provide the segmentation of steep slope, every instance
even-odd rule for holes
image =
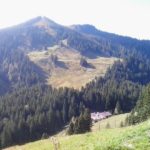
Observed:
[[[120,36],[101,31],[92,26],[88,25],[76,25],[69,27],[63,26],[45,17],[38,17],[31,20],[16,26],[9,28],[1,30],[0,31],[0,37],[1,39],[0,44],[0,48],[1,50],[6,49],[17,49],[22,50],[25,52],[44,49],[45,50],[49,47],[56,45],[64,45],[72,48],[77,50],[78,51],[83,55],[90,57],[104,56],[125,57],[127,52],[133,53],[131,52],[136,51],[137,51],[143,54],[144,54],[145,51],[149,56],[150,41],[141,41],[127,37]],[[65,44],[64,42],[65,39]]]
[[[149,125],[149,121],[146,121],[145,123],[139,124],[135,126],[121,128],[111,129],[106,129],[99,131],[96,132],[70,136],[60,137],[55,138],[55,140],[59,143],[59,147],[63,150],[76,150],[78,146],[78,150],[127,150],[132,150],[130,149],[137,150],[146,150],[150,149],[149,138],[149,132],[150,128]],[[19,146],[11,147],[4,150],[18,150],[22,149],[27,150],[46,150],[53,149],[54,145],[51,139],[46,139],[48,140],[42,140],[26,144],[22,146]]]
[[[25,53],[28,50],[40,49],[46,47],[46,46],[54,44],[56,41],[55,37],[56,33],[55,32],[50,26],[57,28],[60,26],[54,23],[50,20],[46,18],[41,17],[37,17],[29,21],[13,27],[5,29],[0,31],[0,37],[3,37],[1,41],[0,42],[0,48],[15,49],[23,49]],[[9,43],[7,46],[6,43]]]
[[[148,119],[149,119],[150,111],[150,83],[148,86],[144,87],[144,88],[135,107],[132,111],[131,114],[128,119],[128,123],[130,124],[134,124],[142,122]]]
[[[17,49],[22,50],[25,52],[29,51],[47,49],[47,48],[58,44],[62,45],[64,44],[64,40],[66,41],[65,45],[69,47],[73,48],[80,52],[82,54],[87,56],[92,57],[99,55],[104,56],[121,56],[125,56],[127,52],[128,52],[132,53],[134,50],[143,54],[146,53],[149,57],[150,53],[149,51],[150,45],[150,41],[142,41],[135,39],[127,37],[120,36],[113,34],[101,31],[97,29],[93,26],[87,25],[76,25],[69,27],[63,26],[45,17],[38,17],[33,19],[19,25],[9,28],[1,30],[0,31],[0,37],[1,39],[0,44],[0,48],[1,50],[6,49]]]
[[[103,54],[101,47],[103,47],[101,45],[94,40],[87,37],[67,27],[63,26],[60,25],[52,21],[45,17],[38,17],[19,25],[6,29],[0,31],[0,38],[2,39],[0,42],[0,49],[5,49],[3,48],[10,49],[17,49],[22,50],[25,52],[33,50],[38,50],[47,49],[47,47],[52,46],[63,43],[62,41],[66,39],[68,46],[72,47],[76,49],[82,53],[86,55],[89,54],[93,54],[94,56],[98,54]],[[6,46],[6,43],[10,43],[8,44]]]
[[[125,36],[123,36],[115,34],[102,31],[98,29],[91,25],[85,24],[87,25],[73,25],[69,27],[74,30],[87,36],[89,36],[93,38],[99,42],[102,42],[103,40],[103,44],[108,43],[110,43],[109,44],[111,51],[111,55],[120,56],[122,57],[127,56],[134,51],[135,52],[141,53],[143,55],[147,55],[148,58],[150,55],[150,41],[148,40],[140,40],[133,38]]]
[[[31,62],[27,56],[25,56],[23,52],[14,50],[7,50],[3,51],[0,51],[0,84],[1,82],[0,91],[0,95],[4,95],[5,94],[21,87],[25,86],[29,87],[35,84],[41,83],[45,83],[46,75],[42,70],[41,68],[40,68],[32,62]]]

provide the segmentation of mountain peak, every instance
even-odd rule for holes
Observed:
[[[59,25],[50,19],[44,16],[39,16],[37,17],[32,19],[24,23],[24,25],[29,26],[47,26],[52,27],[57,26]]]

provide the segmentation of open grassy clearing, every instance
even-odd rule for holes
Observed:
[[[89,64],[93,66],[94,67],[90,68],[81,67],[80,63],[81,55],[78,51],[64,47],[55,46],[46,51],[35,51],[28,54],[29,58],[36,64],[42,68],[46,73],[48,77],[47,82],[47,83],[52,85],[55,87],[72,87],[78,89],[79,89],[87,83],[91,81],[97,76],[103,76],[108,68],[109,67],[116,61],[119,59],[113,57],[109,58],[102,57],[92,58],[94,59],[86,58],[86,59]],[[51,64],[50,59],[51,54],[56,55],[58,58],[59,63],[56,65]]]
[[[129,115],[128,113],[127,113],[125,114],[123,114],[112,116],[108,118],[101,121],[99,121],[93,124],[92,129],[92,131],[101,131],[99,130],[107,128],[108,123],[109,124],[109,128],[120,128],[121,122],[124,124],[125,124],[125,120],[128,114]]]

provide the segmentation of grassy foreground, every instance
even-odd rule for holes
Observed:
[[[100,131],[94,132],[78,135],[59,137],[55,138],[59,144],[59,146],[58,150],[150,150],[150,121],[146,121],[146,122],[139,124],[139,125],[121,128],[107,129],[101,129]],[[24,146],[18,146],[6,149],[9,150],[53,150],[54,146],[51,139],[46,139],[48,140],[42,140],[23,145]]]

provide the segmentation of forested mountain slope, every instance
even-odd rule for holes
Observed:
[[[16,89],[21,87],[26,86],[28,87],[38,83],[45,83],[46,76],[42,69],[37,66],[32,62],[29,59],[22,51],[12,50],[1,50],[0,53],[0,86],[0,94],[3,95],[7,92],[10,92]]]
[[[77,28],[67,27],[62,26],[44,17],[38,17],[20,25],[1,30],[0,31],[0,95],[4,95],[0,97],[0,147],[2,148],[11,145],[40,139],[43,134],[51,135],[60,130],[64,125],[68,123],[73,116],[79,116],[82,111],[86,108],[88,108],[92,111],[109,111],[113,113],[122,113],[131,111],[136,104],[143,87],[150,82],[150,58],[149,60],[150,52],[149,41],[144,41],[102,32],[90,26],[85,26]],[[66,63],[73,57],[78,55],[75,60],[85,72],[81,73],[86,76],[86,70],[91,70],[95,68],[100,69],[100,63],[95,64],[94,61],[102,57],[109,60],[111,56],[120,61],[110,63],[110,67],[103,75],[103,77],[99,77],[99,73],[93,73],[92,81],[87,80],[87,84],[79,90],[77,90],[70,88],[60,88],[56,89],[51,86],[47,85],[48,73],[52,74],[51,66],[56,69],[60,68],[67,69],[68,66],[64,63],[63,57],[67,57]],[[75,74],[72,78],[73,81],[77,75]],[[63,75],[60,69],[59,76]],[[68,54],[75,52],[73,56]],[[55,50],[55,55],[51,54]],[[57,58],[56,53],[60,53]],[[84,27],[88,27],[85,31]],[[94,79],[95,75],[98,76]],[[52,47],[58,47],[55,49]]]
[[[91,69],[92,74],[88,72],[88,68],[77,67],[74,71],[76,72],[80,71],[81,73],[77,75],[82,78],[76,81],[80,82],[80,80],[85,81],[79,87],[92,80],[95,76],[99,76],[103,70],[97,66],[103,64],[103,62],[99,61],[100,56],[107,57],[113,57],[124,58],[128,57],[134,53],[141,55],[145,58],[149,56],[149,50],[150,46],[149,41],[141,41],[127,37],[124,37],[104,32],[98,30],[92,26],[88,25],[67,27],[56,23],[53,21],[45,17],[38,17],[24,23],[8,28],[0,30],[0,52],[1,64],[0,75],[1,77],[0,82],[3,83],[0,89],[0,93],[4,94],[9,91],[13,90],[16,85],[20,85],[25,86],[39,82],[45,83],[45,81],[51,84],[55,84],[59,86],[68,86],[73,84],[69,77],[63,80],[70,80],[69,84],[61,81],[58,81],[58,77],[53,79],[54,78],[50,76],[56,73],[52,71],[51,66],[48,73],[39,65],[35,62],[29,57],[31,52],[39,52],[44,51],[48,53],[52,51],[51,47],[58,46],[62,55],[65,49],[67,49],[68,53],[73,51],[76,52],[68,57],[74,57],[78,52],[79,56],[76,60],[78,63],[83,56],[88,60],[89,59],[91,66],[94,65]],[[64,62],[60,60],[59,64],[64,67],[66,65],[65,69],[67,72],[67,67],[70,68]],[[39,60],[42,61],[46,61],[47,63],[45,66],[50,64],[47,60]],[[107,69],[108,65],[103,65],[107,66],[104,69],[104,74]],[[59,72],[64,70],[60,69],[57,74],[61,74]],[[86,73],[87,71],[87,76],[81,76]],[[71,77],[72,71],[69,72]],[[96,61],[96,67],[94,63],[94,61]],[[109,66],[111,66],[113,62],[111,62]],[[70,66],[71,70],[74,67]],[[71,63],[77,64],[75,63],[72,61]],[[66,77],[68,75],[63,75]]]
[[[150,84],[145,87],[144,88],[135,107],[131,112],[130,116],[127,119],[129,125],[136,124],[144,121],[148,119],[149,119],[150,113]]]
[[[94,26],[86,24],[87,25],[75,25],[71,26],[71,28],[80,33],[82,33],[87,36],[93,37],[96,40],[100,42],[104,41],[103,45],[106,42],[110,47],[111,51],[111,55],[120,56],[122,57],[130,55],[133,51],[138,52],[145,56],[149,57],[150,55],[150,41],[148,40],[140,40],[133,38],[125,36],[123,36],[111,33],[105,32],[95,28]]]

